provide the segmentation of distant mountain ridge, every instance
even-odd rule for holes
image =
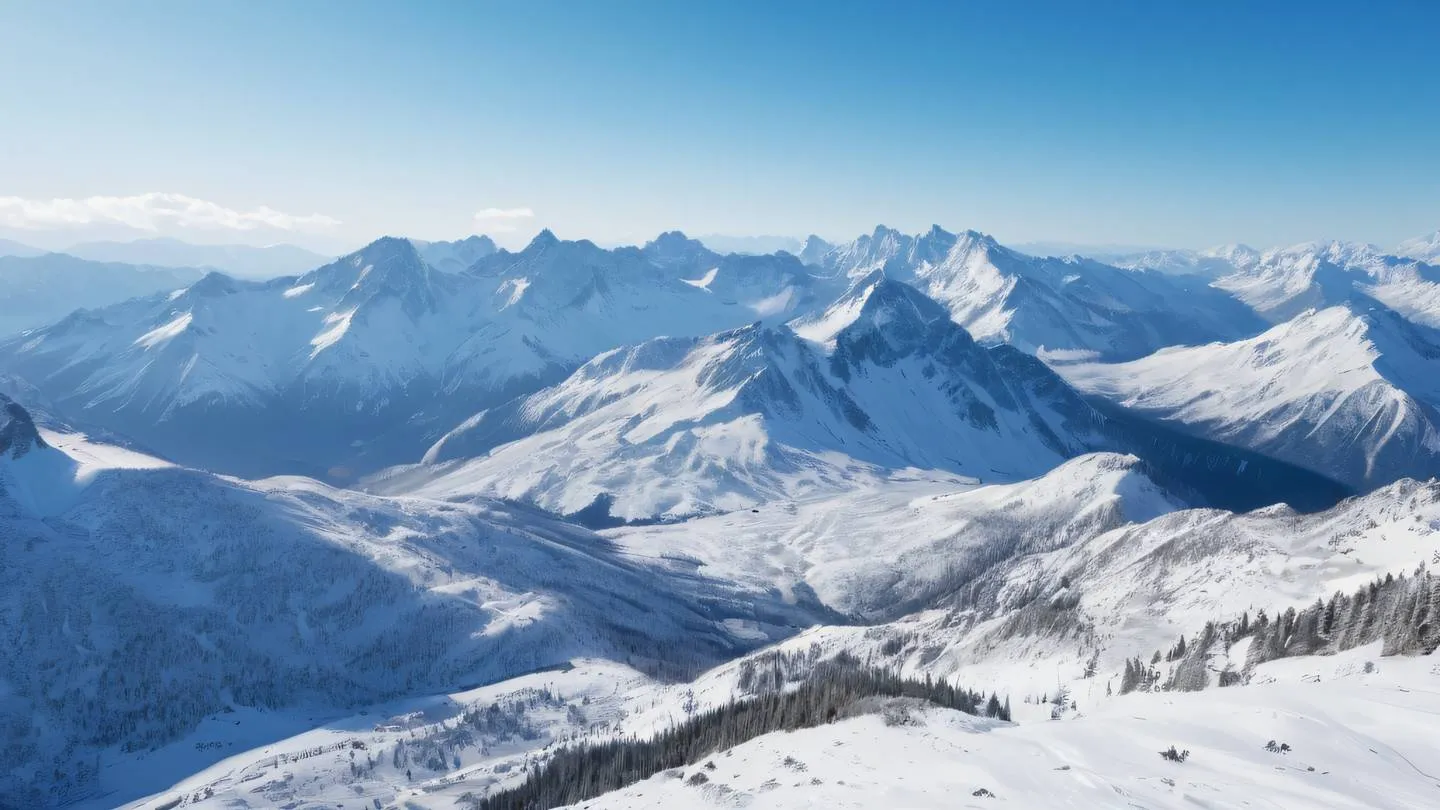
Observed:
[[[184,289],[73,315],[20,339],[0,342],[0,366],[27,381],[75,422],[118,431],[183,462],[250,476],[299,471],[342,481],[359,472],[417,458],[439,435],[477,408],[553,382],[599,352],[661,334],[703,334],[761,319],[784,320],[824,299],[823,284],[793,256],[719,256],[678,234],[645,246],[605,251],[590,243],[562,241],[546,230],[522,250],[484,253],[464,272],[443,272],[432,267],[410,240],[386,238],[339,260],[299,275],[256,283],[212,273]],[[232,430],[214,431],[218,419]]]
[[[204,272],[191,268],[176,268],[93,262],[58,253],[43,253],[35,256],[0,256],[0,334],[7,334],[52,323],[78,309],[106,306],[134,297],[178,290],[199,279]]]
[[[1028,352],[1083,352],[1109,359],[1133,359],[1165,346],[1247,336],[1264,327],[1249,309],[1223,291],[1211,289],[1203,280],[1152,273],[1137,274],[1085,258],[1036,258],[1002,247],[991,237],[971,230],[954,235],[936,226],[924,234],[909,235],[881,226],[872,233],[834,248],[824,256],[823,266],[855,279],[877,270],[911,284],[949,309],[952,318],[983,343],[1008,343]]]
[[[262,280],[301,273],[330,261],[331,257],[292,245],[280,244],[260,247],[240,244],[222,245],[198,244],[170,238],[151,238],[128,241],[105,241],[83,242],[69,246],[62,252],[86,260],[169,267],[192,267],[217,269],[232,275]]]
[[[1255,450],[1343,481],[1362,492],[1406,477],[1424,480],[1440,473],[1440,332],[1411,322],[1371,300],[1358,298],[1345,305],[1309,311],[1258,336],[1233,343],[1167,349],[1130,363],[1059,366],[1061,373],[1083,391],[1211,439]]]
[[[556,385],[477,413],[432,446],[421,465],[396,468],[368,481],[376,491],[452,499],[486,496],[530,502],[549,511],[595,521],[673,520],[871,486],[893,475],[959,476],[970,481],[1014,481],[1036,476],[1075,456],[1097,450],[1133,452],[1149,458],[1167,482],[1221,503],[1256,502],[1234,494],[1250,476],[1271,476],[1275,489],[1255,488],[1259,497],[1289,498],[1299,490],[1283,483],[1288,475],[1312,489],[1319,504],[1333,503],[1337,487],[1269,462],[1157,433],[1125,415],[1098,412],[1041,361],[1008,345],[982,346],[949,317],[944,306],[876,270],[819,317],[795,321],[795,328],[755,325],[702,338],[659,338],[600,355]]]

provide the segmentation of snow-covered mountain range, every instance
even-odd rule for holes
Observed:
[[[756,325],[700,339],[659,339],[599,356],[558,385],[479,414],[445,436],[426,454],[426,466],[395,475],[388,483],[430,494],[483,493],[530,501],[559,513],[578,513],[599,500],[619,519],[671,518],[750,507],[762,501],[854,486],[856,479],[879,478],[906,468],[937,470],[973,478],[1017,479],[1032,476],[1103,442],[1096,415],[1043,364],[1007,346],[982,348],[937,305],[910,287],[877,274],[862,282],[822,323],[850,320],[833,337],[828,353],[787,328]]]
[[[1395,255],[1411,257],[1430,264],[1440,264],[1440,231],[1436,231],[1427,235],[1406,240],[1396,246]]]
[[[1108,359],[1133,359],[1165,346],[1234,338],[1258,332],[1259,324],[1252,312],[1225,293],[1208,287],[1204,280],[1159,273],[1135,273],[1080,257],[1036,258],[1004,248],[988,236],[971,230],[955,235],[935,226],[927,233],[911,236],[883,227],[825,254],[822,265],[854,279],[880,269],[895,279],[910,283],[948,308],[953,319],[983,343],[1008,343],[1027,352],[1084,352]]]
[[[205,273],[195,269],[94,262],[59,253],[43,253],[33,256],[0,256],[0,334],[8,335],[21,330],[43,326],[58,320],[78,309],[104,306],[136,297],[178,290],[198,280]]]
[[[0,345],[0,365],[28,381],[80,423],[120,431],[179,461],[247,475],[297,471],[344,481],[355,473],[417,458],[434,439],[474,410],[560,378],[596,353],[661,334],[703,334],[761,319],[785,320],[816,299],[817,280],[793,257],[720,257],[675,233],[644,247],[605,251],[588,242],[564,242],[545,231],[523,251],[490,253],[463,273],[444,273],[428,265],[411,241],[388,238],[301,276],[249,283],[213,273],[182,290],[79,313]],[[220,421],[231,430],[211,430]]]
[[[412,240],[424,261],[436,269],[449,273],[457,273],[465,270],[478,261],[497,252],[499,247],[487,236],[473,235],[460,240],[427,242],[420,240]]]
[[[92,261],[156,266],[209,268],[239,277],[255,279],[265,279],[300,273],[329,261],[331,257],[292,245],[278,244],[268,246],[197,244],[170,238],[142,238],[128,241],[90,241],[77,243],[64,248],[64,253]]]
[[[50,275],[36,282],[78,310],[0,342],[0,566],[11,585],[0,596],[0,806],[469,806],[540,776],[558,749],[621,748],[794,694],[812,679],[869,668],[911,697],[861,698],[804,732],[752,715],[751,735],[642,774],[593,806],[798,806],[817,797],[860,806],[948,806],[975,803],[1177,806],[1197,796],[1222,806],[1411,806],[1434,789],[1428,692],[1440,583],[1427,569],[1440,555],[1440,275],[1420,239],[1391,255],[1375,247],[1330,241],[1269,250],[1158,251],[1102,259],[1030,257],[975,231],[904,234],[884,227],[840,245],[813,237],[770,255],[725,254],[674,231],[641,246],[609,249],[543,232],[517,252],[479,236],[448,243],[385,237],[344,258],[263,282],[212,273],[129,293],[130,267],[67,294]],[[921,705],[914,696],[924,682],[997,693],[983,717]],[[871,766],[856,734],[962,770]],[[1341,769],[1373,756],[1394,789],[1379,793]],[[1390,725],[1365,719],[1384,704],[1404,713]],[[1264,743],[1290,733],[1294,754]]]
[[[1195,272],[1212,280],[1212,287],[1229,292],[1271,323],[1282,323],[1305,311],[1344,303],[1358,294],[1371,297],[1414,320],[1433,327],[1440,327],[1440,269],[1425,262],[1431,259],[1415,240],[1407,252],[1388,254],[1373,245],[1338,241],[1305,243],[1261,252],[1243,245],[1221,247],[1203,251],[1165,251],[1128,255],[1114,260],[1122,267],[1163,272]]]

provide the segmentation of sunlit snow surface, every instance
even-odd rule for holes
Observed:
[[[1078,696],[1079,710],[1052,721],[1045,706],[1016,705],[1013,725],[938,709],[914,711],[910,725],[888,725],[876,715],[812,729],[771,734],[578,806],[590,808],[937,808],[971,807],[1076,808],[1420,808],[1433,807],[1440,788],[1440,757],[1430,719],[1440,710],[1435,660],[1382,658],[1370,647],[1331,657],[1290,659],[1261,666],[1252,686],[1193,693],[1134,694],[1115,698]],[[321,729],[261,746],[258,738],[304,722],[295,717],[225,716],[181,742],[128,766],[136,769],[174,767],[204,745],[216,745],[230,757],[132,807],[154,809],[183,796],[199,808],[365,805],[450,809],[463,794],[519,781],[527,753],[574,738],[602,739],[618,734],[647,733],[656,725],[683,716],[687,694],[710,706],[728,697],[726,669],[718,671],[690,690],[661,686],[631,671],[599,662],[582,662],[574,670],[536,675],[457,695],[392,704],[325,723]],[[464,708],[505,701],[507,695],[536,686],[551,689],[562,702],[533,708],[531,718],[541,733],[535,740],[496,742],[486,756],[471,749],[439,772],[393,767],[389,759],[396,743],[434,736]],[[383,760],[383,765],[359,778],[350,777],[351,754]],[[1186,763],[1167,762],[1157,754],[1170,746],[1191,751]],[[1291,746],[1287,755],[1265,750],[1271,739]],[[686,783],[697,771],[709,779],[703,786]],[[572,704],[585,716],[580,722],[566,710]]]

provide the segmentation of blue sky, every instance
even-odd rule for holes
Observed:
[[[1003,239],[1197,246],[1238,240],[1262,245],[1335,237],[1388,243],[1440,228],[1440,3],[1060,2],[888,3],[751,2],[391,3],[331,2],[0,2],[0,225],[49,228],[116,220],[216,240],[351,244],[386,232],[440,239],[487,230],[514,244],[547,225],[563,236],[634,242],[671,227],[702,233],[852,236],[881,222],[906,229],[977,228]]]

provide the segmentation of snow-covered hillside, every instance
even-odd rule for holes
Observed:
[[[342,481],[379,466],[417,460],[429,444],[472,412],[557,380],[600,351],[661,335],[699,335],[761,319],[785,320],[815,301],[816,281],[794,256],[720,257],[675,233],[645,247],[605,251],[588,242],[562,242],[545,231],[523,252],[490,254],[465,273],[442,273],[426,263],[411,241],[387,238],[303,276],[248,283],[214,273],[182,290],[75,315],[0,345],[0,367],[28,381],[74,421],[124,433],[179,461],[247,476],[297,471]]]
[[[1309,309],[1318,309],[1345,303],[1359,295],[1377,300],[1418,323],[1440,329],[1440,269],[1409,258],[1388,255],[1372,245],[1342,242],[1312,242],[1238,257],[1235,271],[1216,280],[1214,286],[1232,293],[1271,323],[1282,323]]]
[[[1003,806],[1027,810],[1141,808],[1333,808],[1405,810],[1434,806],[1440,762],[1426,718],[1440,707],[1430,686],[1436,674],[1433,662],[1421,660],[1386,661],[1377,672],[1364,673],[1363,661],[1348,661],[1338,674],[1321,658],[1306,669],[1278,661],[1271,684],[1215,693],[1134,695],[1087,710],[1072,719],[1007,724],[946,710],[913,710],[857,718],[817,728],[769,734],[675,772],[668,772],[580,805],[591,810],[688,810],[726,805],[775,809],[904,807],[920,810]],[[1158,754],[1172,746],[1190,752],[1183,763],[1167,761]],[[440,808],[415,791],[416,806]],[[1284,753],[1266,750],[1272,740],[1285,743]]]
[[[984,485],[918,478],[889,481],[886,485],[669,524],[611,529],[603,533],[631,554],[754,588],[756,593],[809,594],[839,612],[873,621],[926,607],[990,567],[1011,557],[1066,546],[1130,523],[1142,522],[1188,505],[1154,482],[1138,458],[1093,453],[1074,459],[1038,478],[1020,483]]]
[[[0,334],[4,335],[54,322],[78,309],[101,307],[136,297],[181,289],[199,279],[204,272],[191,269],[93,262],[58,253],[47,253],[31,257],[0,256]]]
[[[983,343],[1007,342],[1027,352],[1086,352],[1110,359],[1133,359],[1165,346],[1247,336],[1262,328],[1252,312],[1225,293],[1208,287],[1203,279],[1155,272],[1133,272],[1079,257],[1037,258],[1004,248],[987,235],[971,231],[953,235],[936,226],[925,234],[907,235],[881,226],[872,233],[835,248],[823,257],[824,266],[854,278],[879,270],[896,279],[910,283],[948,308],[953,318]]]
[[[1080,364],[1056,367],[1076,388],[1217,441],[1250,448],[1348,483],[1361,490],[1404,477],[1427,478],[1440,473],[1440,332],[1420,326],[1378,305],[1358,303],[1305,313],[1256,337],[1234,343],[1165,349],[1145,358],[1123,364]]]
[[[520,509],[482,502],[460,505],[376,498],[293,477],[246,483],[179,468],[71,434],[38,434],[20,407],[9,402],[0,469],[0,564],[10,584],[0,596],[0,626],[13,629],[0,663],[1,805],[43,806],[84,797],[96,790],[94,758],[161,745],[191,731],[205,717],[242,708],[250,712],[294,708],[313,715],[379,699],[488,682],[587,655],[599,655],[667,673],[719,660],[813,620],[804,608],[739,593],[728,584],[627,559],[608,540]]]
[[[681,517],[746,508],[763,501],[849,488],[913,468],[978,479],[1014,480],[1040,474],[1067,458],[1104,444],[1098,417],[1042,363],[1007,346],[982,348],[937,305],[908,286],[876,274],[820,322],[839,327],[825,350],[787,329],[756,325],[702,339],[661,339],[600,355],[559,385],[477,414],[431,447],[423,466],[393,472],[376,483],[384,490],[451,498],[482,494],[529,501],[556,512],[571,515],[599,503],[611,517],[628,520]]]
[[[1414,258],[1433,265],[1440,264],[1440,230],[1427,235],[1406,240],[1397,246],[1395,251],[1396,255]]]

